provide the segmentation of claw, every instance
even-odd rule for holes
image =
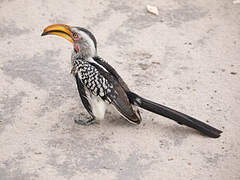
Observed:
[[[79,120],[74,119],[74,121],[76,124],[83,125],[90,125],[96,123],[96,119],[94,118],[89,118],[91,119],[83,120],[77,119]]]

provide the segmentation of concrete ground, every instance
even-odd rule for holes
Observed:
[[[44,180],[115,179],[123,180],[138,179],[153,180],[166,179],[198,180],[215,179],[240,179],[240,128],[239,124],[240,90],[240,4],[234,4],[229,0],[188,0],[153,1],[131,0],[114,0],[50,1],[44,0],[34,1],[0,0],[0,133],[0,180],[17,180],[40,179]],[[142,110],[143,123],[138,126],[130,124],[113,111],[108,112],[104,121],[87,127],[75,124],[73,118],[88,117],[79,98],[74,80],[70,74],[71,43],[56,36],[40,37],[43,28],[54,23],[62,23],[87,27],[94,33],[98,41],[98,53],[117,69],[133,91],[145,97],[166,105],[204,121],[224,131],[219,139],[208,138],[191,129],[177,124],[163,117]],[[156,16],[146,12],[146,4],[159,7],[159,15]]]

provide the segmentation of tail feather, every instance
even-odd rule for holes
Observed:
[[[222,131],[215,128],[211,126],[192,117],[177,111],[162,105],[143,98],[132,92],[128,91],[129,92],[126,92],[131,103],[136,105],[144,109],[163,116],[171,119],[182,125],[185,125],[189,127],[193,128],[210,137],[214,138],[218,138],[222,132]]]

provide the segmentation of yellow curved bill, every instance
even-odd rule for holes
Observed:
[[[49,35],[55,35],[60,36],[66,39],[72,43],[73,43],[73,35],[70,29],[71,29],[71,26],[63,24],[55,24],[51,25],[45,28],[42,34],[42,36]]]

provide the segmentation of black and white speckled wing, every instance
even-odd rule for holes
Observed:
[[[124,89],[124,90],[129,91],[130,91],[127,85],[123,80],[121,77],[113,67],[109,64],[102,58],[98,56],[94,56],[96,57],[93,57],[94,61],[104,67],[110,74],[114,76],[119,83]]]
[[[93,57],[93,59],[96,63],[100,65],[108,71],[115,79],[125,91],[126,92],[130,92],[130,90],[126,83],[124,81],[115,69],[102,58],[100,56],[97,56]],[[132,105],[133,110],[140,120],[142,119],[141,116],[140,112],[137,106],[133,105],[135,104],[133,102]]]
[[[116,80],[111,74],[107,72],[99,66],[93,63],[86,61],[80,61],[82,60],[78,61],[75,70],[78,75],[78,76],[82,83],[93,95],[101,97],[105,102],[107,102],[115,107],[121,115],[131,122],[139,124],[141,121],[135,113],[124,90]]]
[[[75,73],[73,73],[78,75],[78,76],[85,88],[87,88],[89,92],[91,92],[93,95],[101,97],[101,98],[109,103],[111,103],[111,99],[107,98],[107,96],[105,95],[112,96],[113,99],[115,97],[113,85],[112,84],[108,82],[108,80],[101,75],[96,67],[95,67],[90,63],[89,62],[80,60],[81,61],[74,62],[77,63],[77,64],[74,69]]]
[[[90,104],[86,93],[85,88],[80,79],[77,73],[75,76],[78,89],[79,94],[83,104],[85,108],[92,117],[94,118],[94,113],[93,115],[91,104]]]

